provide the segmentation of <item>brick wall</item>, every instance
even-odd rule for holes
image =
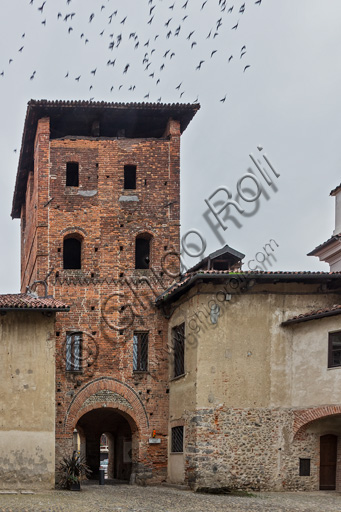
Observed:
[[[49,119],[40,119],[36,135],[34,175],[28,183],[34,183],[33,192],[29,185],[22,214],[22,290],[36,279],[45,279],[49,272],[48,288],[49,294],[70,304],[70,314],[57,314],[56,329],[56,443],[57,457],[72,450],[72,434],[85,400],[91,400],[86,408],[96,406],[96,400],[81,393],[92,382],[101,382],[101,389],[93,389],[93,394],[106,390],[111,378],[122,384],[120,391],[131,390],[124,398],[130,404],[137,427],[135,442],[138,471],[147,473],[152,478],[160,480],[166,478],[167,452],[168,412],[166,340],[167,331],[164,316],[150,304],[154,297],[168,287],[171,281],[162,265],[162,258],[166,253],[179,250],[179,162],[180,136],[179,123],[171,120],[163,139],[109,139],[77,138],[49,139]],[[71,373],[66,371],[66,334],[71,331],[83,331],[83,372]],[[133,373],[133,330],[149,331],[149,350],[148,373]],[[63,270],[63,238],[68,235],[75,235],[82,240],[82,268],[78,270]],[[135,237],[143,232],[152,236],[150,270],[135,270]],[[79,187],[66,187],[66,162],[79,162]],[[124,190],[123,173],[124,165],[137,165],[136,190]],[[147,444],[153,428],[161,439],[159,446]],[[107,405],[120,409],[122,403],[111,396]],[[167,258],[173,272],[178,263]],[[144,415],[148,421],[141,423],[140,418]],[[100,399],[98,408],[104,404]],[[72,407],[73,416],[68,415]],[[127,405],[125,413],[130,413]]]

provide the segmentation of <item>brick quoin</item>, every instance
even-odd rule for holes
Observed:
[[[132,408],[108,400],[107,406],[117,412],[117,422],[122,415],[137,428],[139,447],[134,473],[147,475],[154,482],[166,479],[168,431],[168,393],[167,322],[162,313],[152,305],[156,297],[174,282],[162,263],[167,253],[179,253],[180,239],[180,136],[198,110],[199,105],[114,104],[78,102],[32,101],[28,104],[11,217],[21,218],[21,288],[23,292],[37,280],[47,280],[49,294],[69,305],[70,313],[57,315],[55,336],[56,346],[56,463],[64,455],[72,453],[74,429],[85,414],[103,413],[103,403],[95,403],[82,408],[84,401],[99,392],[112,391],[128,401]],[[66,339],[69,332],[83,332],[82,371],[76,372],[66,371]],[[148,332],[148,372],[133,372],[133,331]],[[71,236],[81,241],[81,269],[63,269],[64,238]],[[135,269],[135,241],[139,234],[150,239],[150,269]],[[66,186],[66,167],[68,162],[78,162],[79,186]],[[124,169],[127,165],[136,167],[136,189],[124,190]],[[166,262],[173,276],[179,269],[179,259],[169,257]],[[148,438],[154,428],[162,442],[157,445],[149,445]],[[43,296],[44,289],[38,285],[36,291]]]

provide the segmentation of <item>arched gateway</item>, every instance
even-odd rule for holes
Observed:
[[[101,458],[100,440],[104,433],[108,443],[107,451],[108,455],[108,478],[130,481],[132,474],[136,475],[138,468],[144,466],[140,462],[145,459],[150,435],[148,417],[145,409],[137,393],[129,386],[115,379],[107,377],[97,379],[85,385],[73,398],[66,415],[64,425],[64,437],[68,451],[75,442],[74,436],[77,431],[79,438],[79,447],[81,454],[85,456],[88,464],[93,472],[91,478],[98,478],[98,474]]]

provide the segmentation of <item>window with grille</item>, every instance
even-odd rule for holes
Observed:
[[[67,162],[66,165],[66,186],[78,187],[79,185],[79,166],[78,162]]]
[[[302,476],[310,476],[310,459],[306,459],[300,458],[299,461],[299,475]]]
[[[173,376],[176,377],[185,374],[184,363],[185,329],[185,324],[183,323],[172,329],[172,338],[174,365],[174,369]]]
[[[75,371],[82,371],[82,332],[73,332],[71,333],[67,333],[66,342],[66,371],[72,372]]]
[[[328,362],[328,367],[331,368],[336,367],[340,367],[341,365],[341,331],[337,331],[339,332],[329,333],[329,339]]]
[[[148,332],[134,332],[133,339],[133,371],[148,371]]]
[[[184,427],[182,426],[176,426],[178,427],[173,427],[171,430],[171,452],[180,453],[184,452],[183,451],[184,429]]]

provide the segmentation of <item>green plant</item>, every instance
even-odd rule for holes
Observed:
[[[78,484],[82,477],[89,476],[92,472],[86,462],[85,458],[80,456],[78,452],[74,451],[72,456],[65,457],[64,456],[57,469],[58,483],[61,488],[65,488],[69,489],[74,484]]]

